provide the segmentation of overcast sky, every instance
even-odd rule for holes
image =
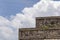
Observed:
[[[35,18],[38,17],[52,16],[60,16],[60,0],[0,0],[0,40],[18,40],[18,29],[21,28],[35,28]]]

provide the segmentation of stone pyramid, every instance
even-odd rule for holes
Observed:
[[[36,28],[23,28],[19,29],[19,40],[51,40],[49,39],[54,40],[60,40],[60,16],[52,16],[50,17],[36,17]]]

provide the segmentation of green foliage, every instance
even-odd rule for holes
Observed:
[[[49,27],[45,25],[43,25],[42,28],[44,30],[48,29]]]
[[[60,25],[60,24],[54,23],[56,24],[52,24],[42,25],[41,29],[42,27],[42,30],[46,30],[50,28],[59,27]],[[58,25],[59,25],[59,26],[58,27]]]

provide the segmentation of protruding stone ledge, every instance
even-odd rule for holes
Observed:
[[[19,34],[20,39],[60,39],[60,29],[52,29],[42,30],[36,29],[30,28],[32,29],[28,28],[30,29],[24,28],[26,29],[20,29]]]

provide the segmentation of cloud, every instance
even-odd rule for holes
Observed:
[[[60,14],[59,15],[60,11],[59,8],[60,10],[60,2],[55,1],[51,0],[42,0],[40,1],[34,5],[32,6],[34,7],[27,7],[22,10],[22,13],[17,13],[15,17],[14,15],[14,20],[13,18],[12,23],[15,27],[19,28],[17,27],[22,28],[29,28],[33,27],[34,29],[35,25],[35,18],[37,17],[50,16],[59,16]]]
[[[9,20],[2,16],[0,16],[0,39],[3,40],[18,40],[18,29],[21,28],[34,28],[35,26],[35,18],[38,17],[51,16],[60,16],[60,2],[49,0],[50,1],[46,0],[45,1],[43,0],[40,1],[34,5],[32,6],[34,7],[25,7],[22,11],[22,13],[18,13],[14,16],[11,16],[10,20]]]
[[[17,34],[16,36],[17,33],[14,32],[17,32],[13,30],[15,29],[13,28],[10,21],[4,17],[0,16],[0,39],[3,40],[13,40],[14,38],[13,39],[14,35],[16,39],[17,38]]]

